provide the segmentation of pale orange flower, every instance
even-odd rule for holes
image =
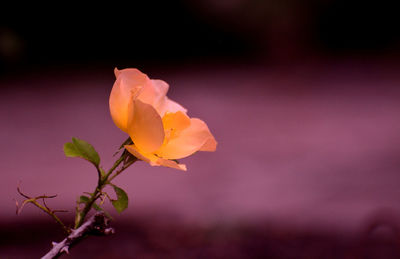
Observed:
[[[174,160],[186,157],[198,151],[215,151],[217,143],[215,139],[209,130],[205,122],[196,118],[191,118],[186,115],[187,110],[177,103],[169,99],[166,95],[169,87],[167,83],[161,80],[151,80],[147,76],[136,69],[127,69],[121,70],[115,69],[116,81],[111,92],[109,103],[111,115],[114,122],[121,130],[129,134],[134,144],[124,146],[128,151],[139,159],[147,162],[154,166],[164,166],[178,169],[186,171],[186,166],[178,163]]]

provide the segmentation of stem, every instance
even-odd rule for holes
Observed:
[[[107,173],[105,177],[103,178],[107,179],[112,173],[120,164],[120,163],[124,161],[126,157],[126,153],[124,152],[121,156],[114,164]]]
[[[101,175],[99,172],[99,176],[98,183],[94,191],[90,196],[89,200],[86,202],[84,207],[82,211],[81,212],[77,212],[75,220],[75,229],[80,227],[83,223],[85,219],[86,216],[91,209],[96,200],[100,197],[103,189],[108,183],[123,171],[135,162],[138,159],[133,159],[126,164],[114,175],[109,179],[110,176],[114,171],[129,155],[129,153],[124,150],[124,151],[120,157],[108,171],[104,177],[101,177]]]
[[[104,213],[100,212],[95,214],[78,228],[72,231],[72,232],[69,236],[59,243],[53,242],[53,247],[46,255],[41,258],[44,259],[50,259],[59,257],[63,253],[69,253],[69,249],[87,235],[93,234],[96,235],[106,235],[113,234],[114,230],[109,227],[109,221],[107,217],[106,217]]]
[[[70,233],[72,231],[67,227],[65,225],[58,216],[56,216],[54,212],[43,206],[35,200],[37,199],[35,198],[32,199],[27,201],[33,204],[45,212],[52,217],[55,221],[61,225],[63,229],[66,233]]]
[[[124,165],[125,166],[120,169],[121,170],[116,171],[116,172],[113,176],[112,175],[108,181],[109,182],[111,182],[114,178],[120,174],[131,165],[138,160],[137,159],[136,157],[135,159],[131,160],[131,161]]]
[[[30,197],[22,192],[19,186],[17,188],[17,192],[22,196],[27,199],[20,205],[22,206],[18,206],[18,202],[16,201],[17,210],[16,213],[19,214],[27,203],[31,203],[33,204],[53,218],[57,223],[61,225],[64,231],[69,234],[71,231],[62,221],[55,213],[58,212],[67,212],[63,210],[53,210],[49,208],[46,204],[45,199],[55,198],[58,195],[53,195],[49,196],[45,195],[34,197]],[[40,204],[37,200],[42,199],[44,205]]]
[[[88,202],[85,203],[85,206],[81,212],[77,211],[75,222],[75,229],[81,226],[82,225],[87,214],[88,213],[99,196],[99,194],[104,186],[100,186],[98,185],[95,190],[93,194],[91,194],[91,195]]]

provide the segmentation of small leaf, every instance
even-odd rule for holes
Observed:
[[[128,197],[125,191],[122,189],[114,185],[113,186],[114,190],[117,196],[117,200],[113,200],[111,201],[113,206],[114,206],[118,213],[120,213],[125,210],[128,206]]]
[[[98,168],[100,162],[100,158],[98,154],[92,145],[83,140],[78,139],[73,137],[71,142],[67,142],[64,146],[64,152],[67,157],[80,157],[92,163]]]

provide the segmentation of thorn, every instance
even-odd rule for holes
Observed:
[[[19,212],[19,204],[17,200],[15,199],[14,199],[16,206],[16,213],[18,216]]]
[[[28,196],[23,193],[22,192],[20,188],[21,181],[20,181],[17,186],[17,191],[19,194],[27,199],[31,199],[32,198]]]
[[[52,246],[54,247],[55,246],[59,244],[56,242],[52,242]]]
[[[60,251],[61,253],[66,252],[64,253],[69,254],[69,247],[68,246],[64,246]]]
[[[51,211],[47,205],[45,201],[45,199],[43,196],[42,200],[43,204],[47,210],[48,209],[50,211]]]

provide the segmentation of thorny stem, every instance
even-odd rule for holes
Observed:
[[[116,177],[120,174],[131,165],[138,160],[136,159],[138,158],[134,158],[130,161],[129,161],[125,164],[124,165],[121,169],[117,170],[115,174],[113,176],[109,177],[111,178],[107,181],[110,182]]]
[[[46,255],[41,258],[44,259],[50,259],[57,258],[64,253],[69,254],[69,249],[87,235],[109,235],[114,233],[114,229],[109,227],[109,220],[103,212],[98,212],[81,225],[80,227],[72,231],[64,240],[59,243],[53,242],[53,247]]]
[[[106,221],[105,216],[109,217],[105,211],[97,213],[87,221],[85,223],[85,218],[97,200],[103,195],[110,198],[103,190],[106,185],[110,184],[113,179],[120,174],[137,160],[139,160],[124,149],[120,157],[106,173],[104,171],[101,167],[97,166],[98,178],[98,183],[93,193],[89,193],[89,198],[85,203],[83,209],[79,208],[80,201],[79,200],[76,209],[75,225],[73,229],[68,228],[55,213],[58,212],[65,212],[62,210],[51,210],[46,204],[45,199],[57,197],[55,196],[57,195],[49,196],[44,195],[32,198],[26,195],[17,187],[19,194],[26,198],[20,206],[16,200],[17,210],[18,215],[26,203],[31,203],[52,217],[55,221],[61,225],[64,230],[69,236],[60,243],[53,243],[53,249],[46,255],[42,258],[55,258],[61,255],[63,252],[68,253],[68,249],[75,243],[76,243],[87,234],[95,233],[103,235],[113,233],[113,229],[108,227],[108,221]],[[120,147],[120,151],[126,144],[133,144],[130,138],[126,139]],[[43,205],[38,202],[39,198],[43,200]],[[122,166],[120,169],[116,170],[121,164],[122,162]],[[111,174],[115,171],[114,175]],[[95,231],[93,232],[93,227]]]
[[[75,222],[75,229],[81,226],[84,221],[86,216],[91,209],[93,205],[96,201],[101,195],[104,187],[112,181],[115,177],[121,173],[136,161],[138,160],[135,158],[127,159],[131,156],[125,149],[120,157],[114,164],[107,172],[103,177],[98,168],[99,176],[98,183],[93,193],[91,193],[89,199],[85,204],[85,205],[81,211],[79,209],[79,203],[77,208]],[[123,162],[123,166],[115,172],[117,173],[112,176],[112,174],[118,167]],[[127,141],[123,142],[126,143]]]

